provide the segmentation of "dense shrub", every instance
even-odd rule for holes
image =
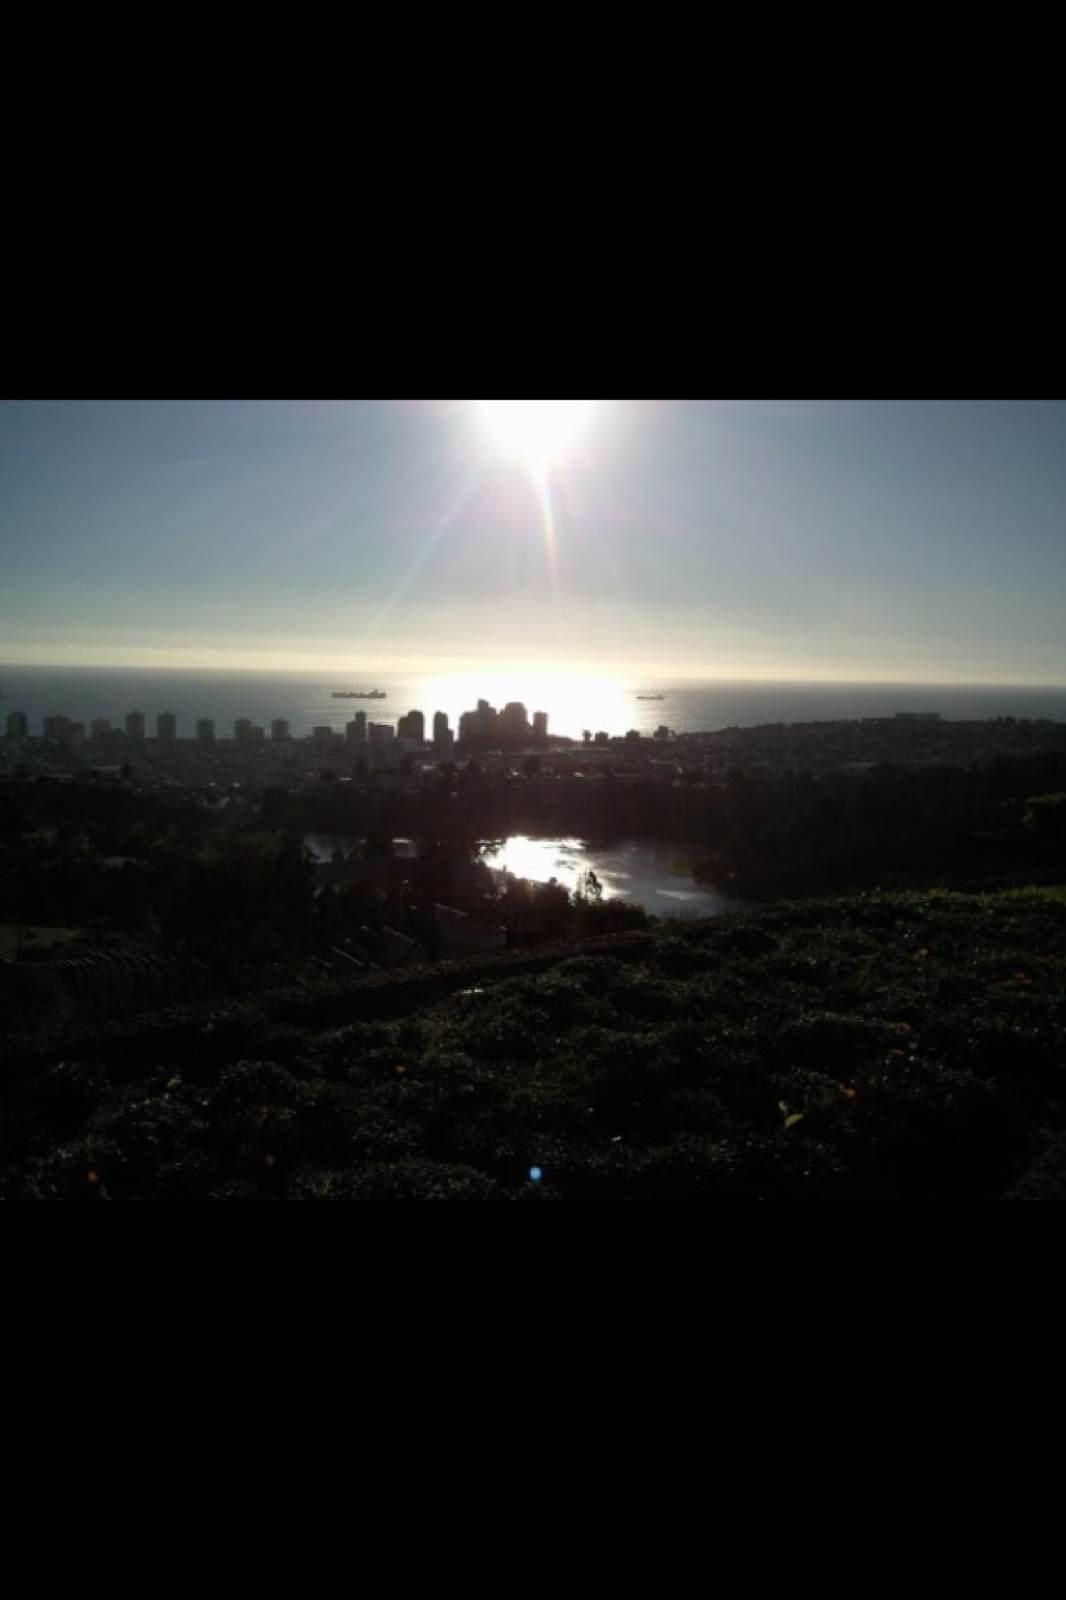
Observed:
[[[628,954],[567,957],[534,974],[480,979],[428,1004],[412,983],[405,1013],[383,1021],[360,1015],[362,990],[336,990],[328,1005],[271,1009],[249,1002],[113,1028],[57,1054],[30,1045],[12,1055],[0,1084],[0,1196],[7,1198],[507,1198],[537,1201],[573,1198],[1028,1198],[1065,1196],[1066,900],[1051,891],[995,894],[883,894],[769,907],[764,914],[661,932]]]

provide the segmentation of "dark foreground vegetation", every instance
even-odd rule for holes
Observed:
[[[0,1083],[0,1195],[4,1198],[459,1198],[974,1199],[1066,1197],[1066,893],[1051,888],[990,893],[861,893],[833,900],[784,903],[738,917],[591,942],[583,953],[539,950],[514,972],[515,956],[351,983],[314,995],[285,991],[100,1026],[62,1041],[12,1040]]]
[[[292,793],[252,785],[228,791],[146,786],[133,768],[112,779],[41,775],[0,784],[0,1198],[766,1198],[919,1199],[1066,1198],[1066,753],[1036,745],[971,765],[888,764],[805,772],[785,765],[560,775],[445,767],[409,792],[323,773]],[[706,923],[651,927],[639,908],[551,885],[498,884],[478,861],[479,841],[513,830],[670,841],[713,882],[752,902],[745,913]],[[316,865],[303,842],[316,829],[359,841],[359,850]]]

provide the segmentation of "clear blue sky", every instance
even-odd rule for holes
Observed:
[[[1066,683],[1066,403],[601,402],[550,473],[554,538],[545,528],[546,507],[528,468],[501,449],[474,402],[0,403],[0,660],[307,667],[431,660],[434,664],[643,665],[702,675]]]

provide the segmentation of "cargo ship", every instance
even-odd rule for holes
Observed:
[[[333,691],[331,698],[360,699],[369,699],[374,700],[387,698],[386,692],[379,689],[364,691]]]

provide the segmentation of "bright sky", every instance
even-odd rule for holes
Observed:
[[[536,433],[541,450],[482,402],[2,402],[0,406],[0,662],[327,668],[581,667],[604,671],[641,666],[696,676],[1066,683],[1066,405],[1058,402],[597,402]]]

